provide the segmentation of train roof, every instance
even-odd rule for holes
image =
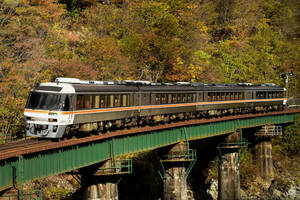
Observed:
[[[241,91],[250,90],[273,91],[283,91],[285,88],[268,83],[266,84],[256,85],[248,83],[224,84],[214,84],[192,83],[187,82],[167,83],[152,83],[148,81],[97,81],[83,80],[71,78],[57,78],[55,82],[42,83],[36,86],[34,90],[45,92],[71,93],[98,92],[125,92],[148,91],[156,91],[160,92],[165,91],[184,91],[188,92],[197,91]]]

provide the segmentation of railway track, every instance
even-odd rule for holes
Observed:
[[[195,119],[184,121],[176,122],[169,124],[160,125],[154,126],[136,127],[132,127],[131,129],[118,130],[110,132],[110,130],[104,134],[96,135],[80,138],[74,138],[61,140],[57,142],[54,142],[50,140],[46,140],[32,139],[5,144],[0,144],[0,160],[11,158],[21,155],[42,151],[65,147],[92,142],[109,138],[140,133],[143,132],[157,131],[158,130],[167,129],[184,126],[200,124],[216,122],[217,121],[222,121],[238,119],[251,118],[263,116],[277,115],[286,114],[296,113],[300,113],[300,109],[295,109],[293,110],[287,110],[278,112],[274,112],[254,114],[235,115],[231,116],[225,116],[216,118],[204,119]]]

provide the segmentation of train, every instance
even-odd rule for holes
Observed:
[[[133,126],[138,126],[153,125],[191,119],[218,117],[229,115],[277,111],[284,109],[287,100],[285,97],[285,88],[269,83],[257,85],[249,83],[225,84],[209,84],[184,82],[168,83],[155,83],[147,81],[104,81],[82,80],[75,78],[67,78],[61,77],[52,82],[41,83],[36,85],[30,92],[24,111],[26,123],[26,136],[42,138],[62,138],[69,135],[96,133],[104,133],[108,130],[115,129],[129,128]]]

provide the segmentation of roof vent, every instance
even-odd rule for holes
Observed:
[[[192,84],[189,82],[176,82],[177,85],[183,85],[190,86]]]
[[[250,83],[238,83],[239,86],[252,86],[254,84]]]
[[[135,80],[124,80],[124,83],[128,85],[149,85],[152,83],[149,81]]]
[[[71,83],[80,84],[81,83],[80,79],[74,78],[70,78],[58,77],[60,78],[56,78],[55,81],[57,83]]]
[[[152,86],[161,86],[163,84],[161,83],[151,83]]]
[[[205,84],[201,82],[194,82],[190,84],[193,86],[203,86]]]
[[[163,83],[163,85],[170,86],[175,85],[172,83]]]
[[[276,84],[272,83],[267,83],[264,85],[269,86],[276,86]]]
[[[135,84],[144,85],[149,85],[152,83],[149,81],[144,81],[138,80],[133,82],[137,83]]]

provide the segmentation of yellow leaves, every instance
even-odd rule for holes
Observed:
[[[202,21],[200,21],[196,24],[198,25],[196,26],[200,33],[206,33],[208,31],[208,27],[204,24],[206,23]]]
[[[187,8],[192,10],[193,9],[198,9],[199,5],[194,3],[189,3],[191,4],[188,4]]]
[[[195,82],[200,80],[198,79],[202,76],[199,75],[203,72],[203,67],[202,67],[198,65],[190,64],[188,67],[189,73],[191,77],[191,82]]]
[[[20,0],[3,0],[3,2],[7,5],[12,8],[18,6],[18,5],[20,2]]]
[[[179,57],[176,58],[177,65],[183,65],[184,64],[181,58]]]

